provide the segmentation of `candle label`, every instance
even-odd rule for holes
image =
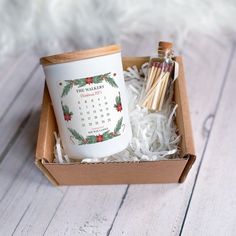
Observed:
[[[121,135],[124,130],[125,125],[123,122],[123,111],[121,98],[119,89],[114,79],[116,73],[107,73],[105,74],[72,80],[67,80],[59,81],[58,87],[59,89],[61,100],[61,105],[64,118],[68,132],[68,137],[73,144],[78,145],[83,145],[106,141]]]

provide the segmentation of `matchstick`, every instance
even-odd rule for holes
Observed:
[[[147,81],[146,89],[145,91],[147,92],[149,90],[153,83],[156,73],[157,72],[159,63],[158,62],[154,62],[151,68],[150,73],[148,76]]]
[[[159,112],[162,108],[162,107],[166,93],[167,89],[170,76],[171,70],[172,72],[173,65],[170,65],[168,69],[168,76],[165,81],[163,91],[162,89],[162,93],[159,106],[158,108]]]
[[[168,70],[169,66],[167,65],[163,67],[163,75],[160,80],[159,86],[158,87],[155,91],[155,92],[151,108],[152,110],[156,110],[158,105],[159,105],[159,102],[161,98],[161,96],[163,89],[166,78],[168,75]]]
[[[151,86],[149,90],[145,96],[143,100],[145,101],[155,89],[157,85],[159,80],[164,76],[164,68],[161,63],[160,63],[158,67],[158,70],[155,77],[154,81],[155,81],[152,86]]]
[[[152,66],[150,67],[147,79],[147,85],[145,90],[146,94],[141,105],[151,110],[161,111],[162,107],[168,85],[169,79],[173,66],[173,65],[166,64],[165,62],[161,63],[159,62],[153,62]]]

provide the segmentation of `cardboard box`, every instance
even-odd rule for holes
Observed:
[[[53,163],[54,156],[53,154],[53,150],[55,142],[53,132],[57,130],[57,126],[47,87],[45,87],[40,122],[38,138],[36,150],[36,155],[35,164],[54,185],[81,185],[104,184],[136,184],[159,183],[172,183],[177,182],[182,183],[185,179],[196,158],[194,148],[191,124],[185,82],[182,58],[177,56],[176,60],[179,64],[180,68],[179,72],[179,76],[175,83],[174,94],[174,98],[178,106],[176,117],[176,121],[181,138],[180,149],[181,151],[179,159],[173,159],[148,162],[131,162],[109,163],[86,163],[82,164],[79,162],[67,164],[63,164]],[[127,58],[123,58],[123,64],[124,68],[134,65],[140,66],[150,59],[147,57],[131,57]]]

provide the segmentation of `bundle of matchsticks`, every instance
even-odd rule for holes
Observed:
[[[161,111],[166,93],[169,83],[171,74],[173,67],[173,63],[168,63],[165,61],[161,62],[152,62],[150,67],[149,68],[146,80],[146,85],[143,98],[141,102],[141,107],[145,107],[149,110],[157,111]]]

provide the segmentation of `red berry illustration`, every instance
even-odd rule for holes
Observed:
[[[120,94],[120,92],[117,97],[116,95],[115,101],[115,105],[114,106],[118,112],[121,112],[123,108],[122,107],[121,99]]]
[[[64,114],[64,118],[67,122],[71,120],[72,116],[71,114]]]
[[[68,122],[69,121],[72,119],[73,112],[70,111],[68,106],[67,105],[63,105],[63,102],[62,104],[61,102],[63,111],[64,119],[64,120]]]
[[[121,112],[122,110],[122,104],[121,103],[116,106],[118,107],[116,107],[118,112]]]
[[[93,83],[93,77],[89,77],[85,79],[86,84],[90,84]]]
[[[103,135],[99,135],[97,136],[96,137],[96,141],[98,142],[102,142],[103,140]]]

